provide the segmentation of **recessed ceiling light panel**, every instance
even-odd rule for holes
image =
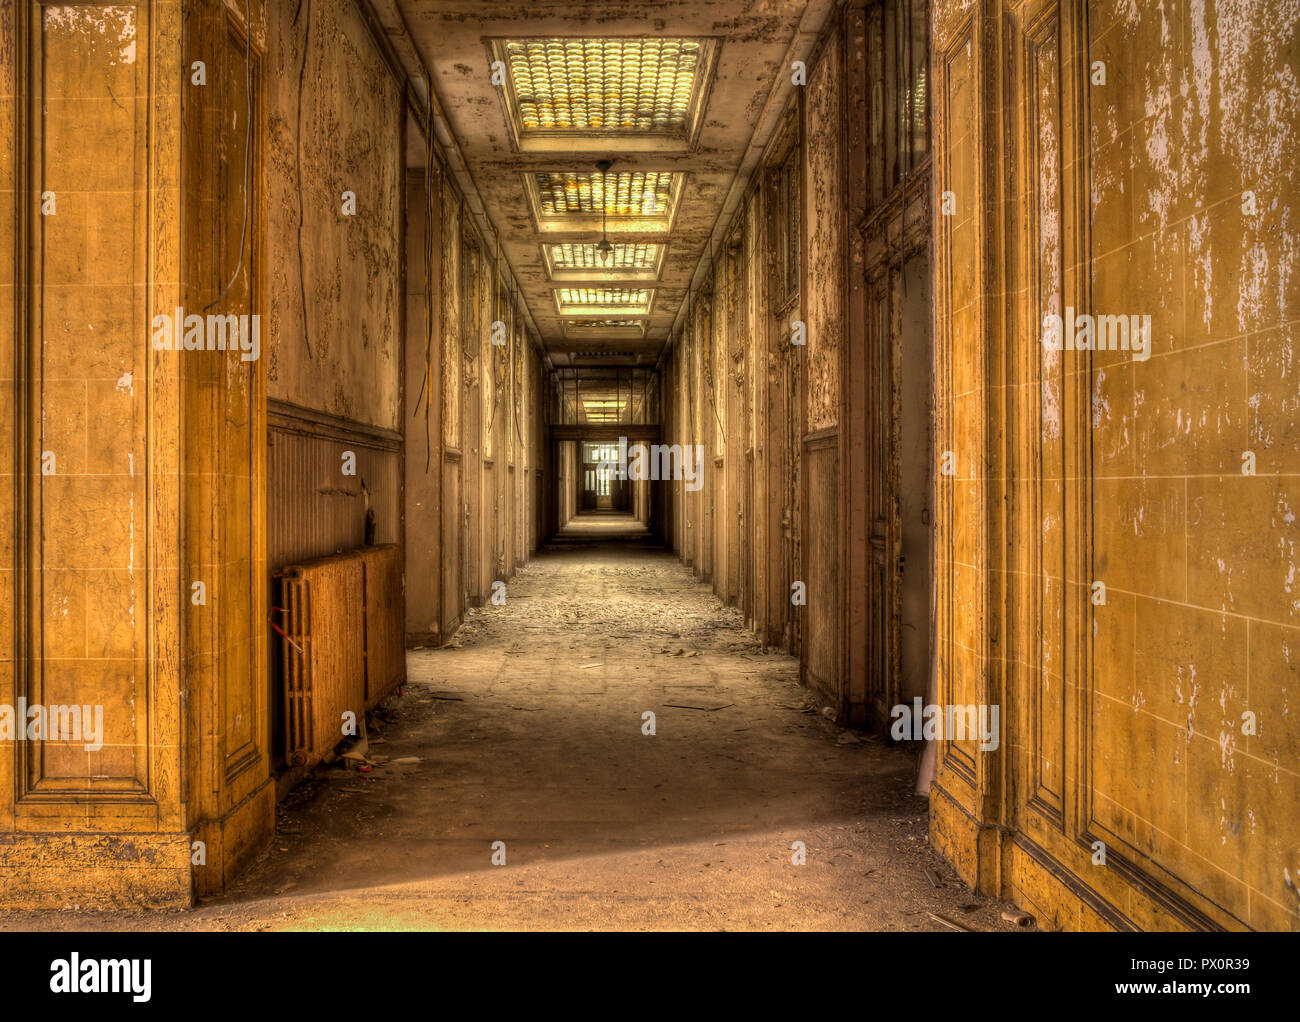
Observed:
[[[524,175],[525,187],[538,228],[543,232],[605,230],[609,233],[663,231],[671,229],[685,175],[675,172],[627,171],[621,172],[537,172]]]
[[[569,337],[584,338],[598,338],[602,340],[639,340],[645,336],[645,320],[611,318],[597,319],[566,319],[564,323],[565,335]],[[589,354],[584,351],[577,354]]]
[[[655,37],[532,37],[491,40],[492,60],[501,62],[507,71],[503,94],[516,145],[521,149],[605,149],[614,138],[621,148],[661,149],[674,143],[685,149],[695,137],[716,56],[716,42],[709,38]]]
[[[548,274],[555,281],[591,281],[595,276],[620,281],[653,281],[658,279],[666,245],[657,243],[614,243],[608,260],[601,260],[595,243],[585,242],[545,243],[542,247]]]
[[[654,289],[621,287],[569,287],[554,289],[553,293],[558,314],[564,315],[579,315],[588,316],[605,312],[612,312],[625,315],[645,315],[649,313],[654,298]]]

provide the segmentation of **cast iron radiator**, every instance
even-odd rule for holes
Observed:
[[[291,765],[315,765],[343,739],[344,713],[354,713],[359,735],[365,711],[374,707],[405,680],[404,602],[401,547],[392,544],[363,548],[286,567],[276,574],[280,591],[280,621],[284,687],[285,759]]]

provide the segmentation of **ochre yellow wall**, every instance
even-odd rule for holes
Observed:
[[[173,81],[181,59],[180,4],[0,6],[0,126],[6,137],[0,182],[5,201],[5,252],[0,258],[0,368],[7,394],[3,410],[0,597],[1,704],[73,704],[103,708],[103,749],[86,751],[84,742],[0,742],[0,904],[187,903],[191,894],[189,821],[182,784],[184,734],[180,648],[179,378],[176,356],[151,350],[149,324],[154,311],[173,309],[180,297],[180,96],[177,87],[150,91],[150,82]]]
[[[936,193],[955,196],[955,216],[936,211],[939,449],[956,453],[958,475],[939,481],[940,702],[1001,704],[1006,736],[997,752],[978,752],[970,742],[943,744],[931,836],[969,880],[1022,902],[1046,927],[1240,928],[1293,929],[1300,925],[1300,718],[1291,710],[1300,694],[1299,378],[1296,357],[1297,71],[1300,4],[1220,6],[1182,1],[1162,5],[1065,2],[936,5],[934,27]],[[1041,342],[1043,318],[1068,306],[1081,313],[1150,315],[1152,352],[1146,361],[1122,351],[1049,351]],[[1106,865],[1094,864],[1095,842],[1104,844]]]
[[[402,355],[400,275],[403,199],[403,80],[388,64],[355,0],[312,0],[310,11],[294,2],[268,2],[269,74],[267,78],[267,196],[268,323],[274,343],[268,354],[268,397],[392,431],[404,428],[399,415]],[[355,215],[343,213],[343,192],[355,196]]]

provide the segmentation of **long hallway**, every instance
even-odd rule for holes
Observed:
[[[1044,931],[1300,931],[1300,356],[1300,3],[1069,0],[36,0],[0,6],[1,234],[11,241],[0,284],[0,911],[33,927],[110,925],[242,928],[1002,929],[1005,905]]]
[[[344,929],[794,929],[943,930],[931,913],[973,930],[1009,928],[996,901],[971,894],[927,844],[925,800],[914,795],[915,755],[830,723],[797,684],[797,660],[762,650],[734,609],[726,608],[670,554],[618,516],[582,516],[510,582],[504,605],[476,608],[452,645],[408,654],[408,681],[383,732],[368,734],[371,771],[323,769],[282,804],[275,840],[228,895],[185,915],[147,913],[21,914],[2,924],[13,928]],[[505,864],[493,865],[493,842],[505,842]],[[806,848],[806,865],[794,866],[796,841]],[[634,534],[592,541],[591,532]],[[934,889],[927,868],[945,884]]]

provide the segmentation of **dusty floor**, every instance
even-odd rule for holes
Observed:
[[[973,930],[1008,929],[999,903],[970,894],[926,843],[925,800],[912,794],[916,754],[835,728],[797,685],[797,661],[761,651],[736,611],[724,608],[673,556],[640,539],[615,537],[621,524],[607,519],[590,523],[607,537],[597,545],[562,537],[508,583],[506,606],[475,609],[450,648],[411,652],[408,683],[388,726],[370,734],[371,773],[325,767],[282,804],[276,840],[227,896],[191,912],[14,914],[0,921],[0,929],[302,929],[947,929],[930,912]],[[505,865],[492,865],[493,842],[504,842]],[[806,847],[806,865],[792,864],[794,842]],[[655,735],[642,734],[645,712],[655,714]],[[937,890],[924,873],[928,867],[944,882]]]

